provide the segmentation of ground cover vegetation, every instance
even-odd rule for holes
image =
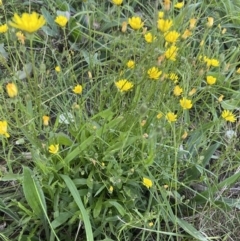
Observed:
[[[166,0],[115,0],[25,1],[0,1],[0,186],[0,236],[2,240],[21,241],[54,240],[150,241],[239,240],[239,179],[240,175],[239,126],[240,82],[239,48],[240,4],[238,0],[190,0],[186,1]]]

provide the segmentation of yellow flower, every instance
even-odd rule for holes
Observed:
[[[168,33],[164,35],[165,37],[165,41],[171,43],[175,43],[179,37],[181,35],[176,31],[169,31]]]
[[[50,117],[45,115],[42,117],[43,123],[44,126],[48,126],[49,124]]]
[[[187,109],[191,109],[192,107],[192,101],[186,98],[182,98],[180,101],[181,108],[182,107],[185,111]]]
[[[153,67],[149,69],[147,73],[148,73],[150,79],[153,79],[157,80],[160,76],[162,74],[162,70],[161,72],[157,67]]]
[[[174,73],[169,73],[171,74],[167,74],[166,77],[173,81],[175,82],[173,83],[177,83],[178,81],[178,76]]]
[[[149,227],[151,227],[155,224],[153,222],[149,222],[148,226],[149,224]]]
[[[131,90],[133,87],[134,86],[132,82],[131,82],[126,79],[121,79],[123,80],[120,80],[116,82],[115,83],[116,86],[120,92],[125,92]]]
[[[172,24],[172,20],[168,20],[160,19],[157,21],[157,26],[160,31],[163,32],[167,32],[171,27],[173,23]]]
[[[173,112],[169,112],[166,114],[166,118],[168,122],[175,122],[177,119],[177,114],[176,116]]]
[[[0,0],[0,6],[2,6],[3,2],[2,4],[2,0]]]
[[[30,14],[28,13],[23,13],[21,17],[17,14],[15,12],[13,19],[11,20],[13,21],[9,23],[12,27],[31,33],[35,32],[41,28],[46,22],[46,21],[43,16],[35,12],[34,12]]]
[[[143,27],[144,23],[142,21],[140,17],[133,17],[131,18],[130,19],[129,17],[128,22],[132,29],[137,30]]]
[[[80,84],[76,85],[73,89],[73,92],[76,94],[81,94],[82,92],[82,88],[83,90],[82,85],[78,85]]]
[[[68,21],[68,18],[66,16],[60,15],[56,17],[55,20],[55,21],[59,26],[64,28],[66,25]]]
[[[144,182],[142,182],[144,186],[146,186],[148,188],[152,187],[153,184],[151,179],[145,178],[144,176],[143,181]]]
[[[151,43],[157,38],[153,36],[152,33],[149,32],[145,34],[144,37],[146,42],[149,43]]]
[[[166,58],[172,60],[172,61],[176,61],[176,57],[178,49],[175,45],[172,45],[171,47],[166,50],[165,55]]]
[[[161,119],[163,117],[163,113],[161,112],[159,112],[156,117],[158,118],[156,119]]]
[[[207,79],[207,83],[210,85],[211,85],[215,84],[217,79],[215,77],[211,76],[207,76],[206,79]]]
[[[61,67],[60,66],[56,66],[55,69],[56,72],[60,72],[61,71]]]
[[[198,89],[194,88],[190,91],[189,91],[188,95],[191,96],[195,94],[197,90]]]
[[[135,61],[131,60],[130,59],[127,63],[127,67],[133,69],[135,66]]]
[[[113,186],[111,186],[110,185],[109,190],[110,195],[112,193],[114,189]]]
[[[220,95],[220,97],[218,99],[219,102],[222,102],[224,97],[224,95]]]
[[[213,17],[209,17],[207,18],[207,22],[206,26],[210,28],[211,27],[212,27],[214,22],[214,18]]]
[[[7,24],[2,24],[4,25],[0,25],[0,33],[6,33],[8,29],[8,28]]]
[[[216,67],[220,66],[219,65],[219,61],[216,59],[211,59],[211,66]]]
[[[190,23],[189,28],[191,31],[194,27],[195,29],[195,27],[197,20],[198,19],[193,18],[189,20],[191,21],[189,21]]]
[[[164,17],[164,12],[163,11],[159,11],[158,14],[158,18],[161,19]]]
[[[221,115],[222,117],[223,118],[227,121],[231,122],[235,122],[236,121],[236,117],[235,116],[232,112],[228,110],[224,110]]]
[[[9,97],[12,98],[16,96],[17,96],[18,92],[17,86],[13,83],[9,83],[6,85],[6,89]]]
[[[123,1],[124,0],[112,0],[112,2],[116,5],[121,5]]]
[[[186,29],[182,35],[181,37],[184,39],[186,39],[192,35],[192,32],[187,29]]]
[[[184,5],[184,1],[180,2],[179,2],[173,6],[176,8],[181,9]]]
[[[123,23],[122,21],[122,26],[121,30],[124,34],[126,32],[127,28],[127,22],[125,20]]]
[[[179,85],[177,85],[174,87],[174,91],[173,91],[175,96],[180,96],[182,94],[183,90]]]
[[[58,153],[59,149],[59,144],[53,145],[53,144],[49,146],[49,153],[56,154]]]
[[[0,121],[0,135],[3,135],[8,138],[9,137],[10,137],[9,133],[7,131],[7,124],[8,126],[7,121]]]
[[[22,32],[20,31],[19,30],[16,34],[17,39],[22,43],[20,44],[25,44],[25,40],[26,38]]]
[[[213,66],[214,67],[218,67],[219,65],[219,61],[216,59],[211,59],[205,56],[204,55],[203,60],[207,65],[209,67]]]

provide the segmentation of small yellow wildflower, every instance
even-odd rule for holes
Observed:
[[[121,5],[123,1],[124,0],[112,0],[113,4],[117,5]]]
[[[25,40],[26,38],[22,32],[20,31],[19,30],[16,34],[17,39],[21,42],[21,44],[25,45],[23,44],[25,44]]]
[[[218,60],[213,58],[211,59],[206,56],[205,57],[204,55],[203,60],[207,65],[209,67],[213,66],[214,67],[218,67],[219,65],[219,61]]]
[[[57,154],[59,150],[59,144],[53,145],[53,144],[49,146],[49,153],[53,154]]]
[[[148,188],[152,187],[153,184],[151,179],[147,178],[144,177],[143,180],[143,182],[142,182],[144,186],[146,186]]]
[[[175,122],[177,119],[177,114],[176,116],[173,112],[169,112],[166,114],[166,118],[168,122]]]
[[[173,81],[175,82],[173,83],[177,83],[179,78],[175,73],[170,73],[166,75],[166,77]]]
[[[160,31],[163,32],[163,33],[168,31],[171,27],[173,23],[172,20],[168,20],[160,19],[157,21],[157,26]]]
[[[179,2],[174,5],[175,8],[180,9],[184,6],[184,1],[180,2]]]
[[[0,6],[2,6],[3,5],[2,0],[0,0]]]
[[[173,91],[175,96],[180,96],[182,94],[183,90],[179,85],[177,85],[174,87],[174,91]]]
[[[13,19],[12,17],[12,22],[9,22],[9,24],[13,27],[29,33],[32,33],[38,31],[46,22],[46,21],[43,16],[35,12],[31,13],[23,13],[21,17],[17,14],[15,12]]]
[[[128,24],[125,20],[123,23],[122,21],[122,26],[121,30],[124,34],[127,30],[127,26]]]
[[[184,133],[181,138],[183,139],[183,140],[187,138],[188,134],[187,130],[186,132],[185,130]]]
[[[210,28],[211,27],[212,27],[214,22],[214,18],[213,17],[209,17],[207,18],[207,22],[206,26]]]
[[[219,102],[222,102],[224,97],[224,95],[220,95],[220,97],[218,99]]]
[[[163,184],[163,188],[166,189],[169,187],[166,183],[164,186]]]
[[[211,66],[216,67],[220,66],[219,65],[219,61],[216,59],[211,59]]]
[[[175,43],[178,39],[180,35],[177,31],[170,31],[166,34],[165,35],[165,41],[169,43]]]
[[[190,30],[186,29],[182,35],[182,37],[181,35],[182,39],[186,39],[192,35],[192,32]]]
[[[225,34],[227,30],[226,28],[223,28],[221,32],[223,34]]]
[[[187,109],[191,109],[192,107],[192,101],[186,98],[182,98],[180,101],[181,108],[182,107],[185,111]]]
[[[6,89],[9,97],[12,98],[18,95],[18,89],[16,85],[17,84],[12,83],[8,83],[6,86]]]
[[[152,43],[156,38],[156,37],[152,35],[153,34],[149,32],[145,34],[144,37],[146,42],[148,43]]]
[[[113,186],[111,186],[110,185],[109,190],[110,195],[112,193],[114,189]]]
[[[2,24],[4,25],[0,25],[0,33],[6,33],[8,29],[8,28],[7,24]]]
[[[147,72],[150,79],[155,79],[155,80],[159,79],[159,78],[162,73],[162,71],[160,71],[157,67],[154,67],[150,68]]]
[[[77,85],[73,88],[73,92],[76,94],[81,94],[83,89],[82,87],[83,86],[79,84]]]
[[[210,85],[211,85],[215,84],[217,79],[215,77],[211,76],[207,76],[206,79],[207,83]]]
[[[55,69],[56,72],[60,72],[61,71],[61,67],[60,66],[56,66]]]
[[[171,47],[166,50],[165,55],[166,58],[173,61],[176,61],[176,59],[178,48],[174,45],[171,46]]]
[[[190,21],[189,26],[189,28],[191,31],[194,27],[195,29],[195,27],[197,20],[198,19],[193,18],[191,19],[190,19],[189,23]]]
[[[66,25],[68,21],[68,18],[66,16],[60,15],[55,18],[55,22],[61,27],[64,28]]]
[[[133,17],[131,18],[130,19],[129,17],[128,22],[132,29],[137,30],[143,27],[144,23],[142,21],[140,17]]]
[[[44,126],[48,126],[49,124],[50,117],[45,115],[42,117],[43,123]]]
[[[223,118],[227,121],[232,122],[232,123],[236,121],[236,117],[235,116],[232,112],[228,110],[224,110],[221,115],[222,117]]]
[[[129,60],[126,65],[127,65],[128,68],[133,69],[135,66],[135,61],[131,60]]]
[[[191,96],[195,94],[197,90],[198,89],[194,88],[190,91],[189,91],[188,95]]]
[[[156,119],[161,119],[163,117],[163,113],[161,112],[159,112],[156,117],[158,118]]]
[[[140,124],[142,127],[146,124],[147,121],[146,120],[142,120]]]
[[[149,224],[149,227],[151,227],[155,224],[153,222],[149,222],[148,226]]]
[[[132,89],[134,85],[132,85],[134,84],[126,79],[121,79],[123,80],[120,80],[116,82],[115,83],[116,86],[120,92],[126,92]]]
[[[7,131],[7,124],[8,126],[7,121],[0,121],[0,135],[3,135],[8,138],[9,137],[10,137],[9,133]]]
[[[158,14],[158,18],[160,19],[164,18],[164,12],[163,11],[159,11]]]

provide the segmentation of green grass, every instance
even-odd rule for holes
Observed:
[[[49,0],[29,2],[4,1],[0,9],[0,25],[8,24],[7,33],[0,33],[0,176],[0,239],[15,241],[61,240],[134,241],[176,241],[239,240],[239,167],[240,157],[238,137],[239,125],[239,43],[239,16],[240,4],[236,1],[195,0],[187,1],[182,9],[173,8],[177,1],[173,1],[168,11],[162,1],[126,0],[118,7],[112,1],[90,0],[53,1]],[[44,16],[46,24],[32,35],[22,31],[26,38],[24,43],[17,39],[16,34],[19,30],[12,27],[10,23],[14,14],[30,13],[35,11]],[[168,59],[167,51],[173,43],[166,43],[165,34],[158,29],[158,11],[163,11],[165,20],[172,20],[172,26],[167,32],[175,30],[180,34],[175,44],[178,49],[175,60]],[[134,30],[129,24],[124,30],[124,22],[135,16],[139,16],[145,25],[138,30]],[[134,84],[130,90],[120,91],[115,84],[120,80],[126,80]],[[66,28],[61,28],[55,21],[57,15],[69,16]],[[148,70],[155,66],[161,75],[151,80]],[[147,43],[144,36],[149,31],[155,38],[152,43]],[[185,110],[179,102],[184,98],[191,101]],[[13,82],[19,91],[12,90],[14,97],[7,90]],[[73,88],[78,85],[82,85],[82,94],[74,93]],[[213,85],[207,84],[207,75],[217,79]],[[194,18],[198,21],[193,28],[189,29],[189,21]],[[224,110],[230,111],[230,120],[221,116]],[[143,184],[143,177],[152,182],[149,189]],[[168,113],[175,115],[176,121],[167,121]],[[134,69],[127,66],[129,59],[135,62]],[[177,85],[181,88],[180,95],[173,94]],[[191,34],[185,38],[181,37],[187,28]],[[43,116],[49,116],[49,125],[44,124]],[[214,19],[212,26],[207,26],[209,16]],[[56,148],[56,153],[48,152],[51,145]],[[170,80],[173,72],[178,80]],[[217,60],[219,64],[211,64],[211,59]],[[55,69],[56,65],[60,67],[59,73]],[[8,123],[5,131],[3,121]]]

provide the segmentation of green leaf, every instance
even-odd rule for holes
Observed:
[[[123,216],[127,213],[126,212],[123,206],[118,203],[117,201],[113,200],[109,200],[105,202],[108,207],[113,206],[117,209],[120,215]]]
[[[206,238],[197,230],[190,224],[184,220],[177,218],[177,222],[181,228],[182,228],[193,237],[200,241],[208,241],[208,239]]]
[[[35,214],[40,218],[43,218],[44,214],[44,209],[46,213],[47,208],[43,192],[39,185],[39,183],[35,180],[33,178],[30,170],[28,167],[24,167],[23,170],[23,191],[26,199],[29,205],[32,209]]]
[[[102,200],[103,198],[103,193],[101,196],[97,198],[97,201],[95,206],[93,210],[93,217],[96,218],[98,217],[102,209],[103,204]]]
[[[19,221],[19,218],[16,213],[11,211],[11,209],[7,208],[5,204],[2,200],[1,198],[0,201],[0,211],[6,214],[17,222]]]
[[[81,211],[82,216],[86,232],[87,241],[93,241],[93,234],[91,225],[88,213],[87,212],[78,193],[78,191],[75,185],[71,179],[66,175],[60,175],[66,184],[68,188],[74,199],[74,200],[78,206],[80,211]]]
[[[59,216],[54,219],[51,224],[53,229],[55,229],[63,224],[65,224],[68,219],[72,217],[72,213],[70,212],[62,212],[64,213],[60,213]]]

